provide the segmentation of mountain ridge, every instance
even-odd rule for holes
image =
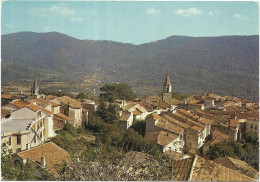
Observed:
[[[6,84],[10,82],[18,83],[29,82],[28,78],[41,77],[43,82],[58,81],[65,81],[74,82],[78,84],[83,84],[91,75],[95,75],[98,80],[93,82],[98,82],[97,88],[102,84],[110,82],[123,82],[128,83],[132,86],[139,92],[145,93],[144,87],[150,87],[160,93],[160,87],[164,79],[166,71],[168,70],[174,83],[175,91],[187,93],[199,93],[206,91],[237,96],[244,96],[255,99],[258,98],[258,68],[259,66],[258,55],[259,42],[258,35],[246,36],[197,37],[181,36],[171,36],[167,38],[153,42],[138,45],[109,41],[87,40],[81,40],[56,32],[44,33],[20,32],[12,34],[2,35],[2,81]],[[19,68],[19,72],[12,71],[12,65]],[[26,69],[28,74],[21,72]]]

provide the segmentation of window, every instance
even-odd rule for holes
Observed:
[[[17,145],[20,145],[21,143],[21,135],[17,135]]]
[[[36,143],[36,134],[34,137],[34,143]]]
[[[17,153],[21,151],[21,148],[17,148]]]
[[[251,124],[251,128],[253,128],[253,124]]]

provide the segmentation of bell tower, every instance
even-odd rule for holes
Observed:
[[[37,79],[35,77],[33,85],[31,89],[31,95],[35,97],[35,98],[39,98],[40,94],[40,90],[37,83]]]
[[[162,99],[163,101],[169,104],[171,104],[172,100],[172,85],[170,81],[170,77],[168,72],[167,72],[164,84],[163,83],[163,88]]]

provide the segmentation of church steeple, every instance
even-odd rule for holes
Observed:
[[[172,85],[170,79],[170,77],[168,71],[167,72],[165,80],[165,83],[163,85],[163,93],[171,93],[172,91]]]
[[[39,97],[40,93],[40,91],[38,85],[37,80],[35,77],[34,81],[31,91],[31,95],[36,97],[37,99]]]
[[[172,100],[172,85],[170,80],[170,76],[168,72],[167,70],[167,72],[164,84],[163,83],[163,88],[162,99],[163,101],[169,104],[171,104]]]
[[[168,71],[167,72],[164,85],[167,86],[171,85],[170,81],[170,77]]]

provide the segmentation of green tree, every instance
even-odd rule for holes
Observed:
[[[214,159],[222,157],[231,156],[229,157],[234,157],[236,156],[234,148],[227,143],[229,142],[222,142],[220,143],[214,144],[214,145],[210,147],[209,152],[208,150],[207,155],[208,157],[209,155],[210,159]]]
[[[114,102],[117,98],[117,92],[118,84],[114,83],[108,83],[110,84],[106,84],[100,88],[100,92],[101,90],[102,92],[100,95],[101,99],[102,99],[109,102]]]
[[[53,138],[52,137],[52,141],[58,145],[62,148],[68,151],[71,151],[69,150],[73,149],[73,145],[74,137],[72,134],[67,131],[64,130],[60,130],[57,134],[57,136]]]
[[[258,135],[256,133],[252,132],[245,132],[244,134],[244,138],[247,143],[257,144],[258,142]]]
[[[90,129],[94,131],[95,132],[103,132],[104,130],[104,123],[102,119],[100,117],[94,116],[90,122],[89,121],[89,125]]]
[[[135,98],[134,93],[132,89],[128,84],[124,84],[120,83],[121,84],[112,83],[108,83],[110,84],[106,84],[99,89],[103,92],[100,95],[101,99],[102,99],[108,102],[113,102],[117,99],[127,100],[131,100]]]
[[[82,93],[80,93],[74,98],[79,99],[89,99],[89,96],[87,94],[80,92]]]
[[[111,103],[107,106],[106,105],[104,101],[102,100],[101,100],[97,110],[95,114],[99,117],[105,122],[110,123],[115,123],[115,122],[118,118],[117,109],[116,105]]]
[[[145,136],[146,128],[146,122],[143,120],[139,121],[137,121],[132,124],[131,128],[135,130],[137,133],[138,131],[138,134],[143,136],[144,137]]]
[[[127,84],[120,83],[117,88],[117,95],[118,99],[127,100],[127,101],[129,100],[133,100],[135,97],[134,93],[131,87]]]

